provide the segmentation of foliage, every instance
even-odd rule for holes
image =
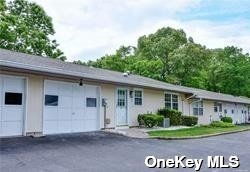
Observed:
[[[164,116],[164,118],[169,118],[170,120],[170,125],[181,125],[181,112],[178,112],[180,111],[165,108],[163,109],[159,109],[157,113],[158,114]]]
[[[59,58],[62,60],[67,60],[63,53],[58,47],[56,40],[51,40],[51,38],[55,33],[53,26],[51,17],[48,16],[42,7],[33,2],[29,2],[25,0],[14,0],[7,3],[3,0],[0,0],[0,48],[3,48],[15,51],[38,55],[46,56],[54,58]]]
[[[198,117],[194,116],[181,116],[181,121],[182,125],[188,126],[192,126],[197,125],[198,121]]]
[[[233,121],[234,120],[230,117],[222,117],[221,120],[223,122],[232,123]]]
[[[162,123],[164,119],[164,117],[159,115],[153,114],[142,114],[138,115],[138,118],[137,118],[139,125],[144,125],[148,128],[151,128],[158,125]]]
[[[249,54],[244,54],[241,48],[230,46],[218,49],[209,49],[195,42],[191,37],[187,39],[185,31],[168,27],[166,28],[162,28],[151,34],[142,36],[138,40],[137,47],[127,46],[129,47],[122,46],[117,50],[115,54],[107,55],[95,61],[90,61],[83,64],[122,72],[129,70],[132,74],[136,74],[174,84],[204,89],[212,91],[231,94],[239,96],[246,96],[250,97],[250,58]]]
[[[235,127],[235,125],[231,123],[220,121],[214,121],[207,127],[215,127],[226,128]]]

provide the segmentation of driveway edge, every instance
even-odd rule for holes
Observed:
[[[198,136],[181,137],[168,137],[154,136],[150,136],[150,139],[154,139],[169,140],[182,140],[193,139],[197,139],[210,137],[222,135],[237,133],[246,131],[250,131],[250,128],[246,128],[248,129],[236,130],[238,131],[223,132],[214,134],[210,134]]]

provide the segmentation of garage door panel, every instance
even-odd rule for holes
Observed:
[[[58,111],[58,120],[71,120],[72,112],[70,108],[59,108]]]
[[[61,108],[71,108],[72,106],[72,97],[68,96],[59,96],[59,102],[58,107]]]
[[[72,97],[72,84],[70,83],[61,83],[61,81],[58,85],[58,94],[62,96],[67,96]]]
[[[3,87],[5,92],[23,92],[24,88],[24,80],[19,78],[10,77],[6,77],[5,76],[4,81]]]
[[[21,121],[23,117],[24,116],[19,115],[22,114],[23,110],[21,107],[15,107],[5,106],[2,111],[2,121]]]
[[[45,92],[46,94],[55,95],[55,94],[58,95],[58,87],[56,82],[49,81],[45,81]]]
[[[44,120],[57,120],[58,118],[58,113],[56,112],[58,112],[56,107],[48,107],[44,108],[44,114],[43,112],[44,116]]]
[[[21,132],[22,134],[22,123],[19,121],[8,121],[6,122],[2,122],[2,136],[11,136],[20,135]]]
[[[44,126],[45,129],[44,132],[46,134],[63,133],[76,132],[93,131],[98,129],[97,124],[98,105],[97,100],[97,86],[81,86],[77,83],[56,82],[58,83],[56,85],[50,84],[49,87],[58,87],[53,91],[57,91],[57,93],[50,92],[51,95],[58,95],[58,105],[54,106],[57,108],[57,113],[51,110],[46,106],[44,106],[44,112],[46,117],[44,119]],[[90,98],[89,105],[92,107],[87,108],[86,99],[86,94]],[[47,90],[54,90],[51,88],[47,89],[47,83],[51,83],[48,81],[45,84],[45,94],[47,94]],[[58,122],[56,123],[50,122],[48,121],[52,119]],[[52,126],[57,124],[57,129],[55,132],[55,127]],[[94,102],[93,98],[96,99]],[[53,113],[58,115],[53,115]]]
[[[81,120],[82,119],[83,121],[84,117],[84,113],[85,113],[84,109],[75,109],[73,113],[72,118],[74,120],[78,119]]]
[[[58,121],[58,133],[70,133],[71,131],[71,121],[67,120],[63,121]]]
[[[97,126],[97,121],[95,120],[84,120],[85,124],[84,125],[85,131],[92,131],[96,130]]]
[[[72,132],[80,132],[84,131],[84,120],[73,120],[72,123]]]
[[[58,121],[44,121],[43,126],[43,130],[44,134],[53,134],[58,133]]]

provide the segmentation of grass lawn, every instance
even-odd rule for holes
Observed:
[[[169,138],[174,137],[174,138],[178,137],[182,138],[180,137],[200,136],[213,134],[217,134],[225,132],[239,131],[240,130],[246,129],[250,129],[250,125],[236,125],[238,126],[227,128],[212,128],[204,126],[191,128],[175,130],[170,130],[152,131],[148,132],[149,135],[155,137],[164,137]]]

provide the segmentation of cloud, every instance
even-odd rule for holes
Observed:
[[[76,60],[93,60],[107,54],[113,53],[121,45],[136,45],[139,36],[155,32],[159,27],[169,26],[178,28],[182,28],[186,31],[188,35],[193,37],[196,42],[201,43],[211,48],[220,47],[232,44],[250,50],[249,45],[249,26],[244,20],[238,21],[233,21],[229,23],[225,22],[220,23],[202,19],[197,20],[193,18],[190,20],[183,20],[180,16],[191,13],[202,5],[202,1],[198,0],[147,0],[128,0],[124,1],[118,0],[73,0],[69,1],[65,0],[33,0],[44,8],[48,15],[52,17],[56,32],[55,37],[60,44],[60,48],[64,51],[69,61]]]

